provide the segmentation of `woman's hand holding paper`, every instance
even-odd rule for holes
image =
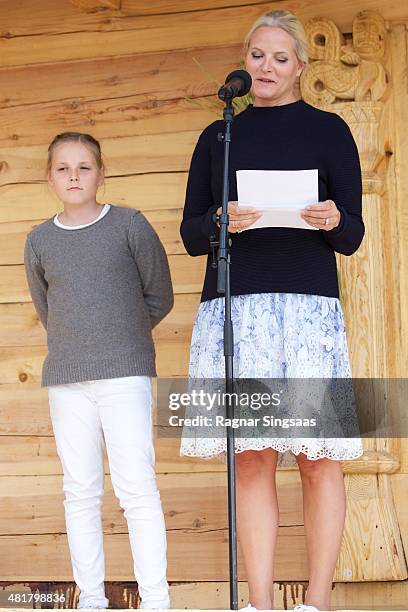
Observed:
[[[341,214],[333,200],[327,200],[313,205],[308,205],[301,213],[301,217],[310,225],[318,229],[321,229],[327,231],[331,230],[338,226],[340,222]]]
[[[238,206],[238,201],[229,201],[228,204],[229,224],[228,229],[229,233],[236,233],[248,228],[249,227],[262,216],[262,212],[254,207],[250,207]],[[222,207],[219,207],[216,212],[217,215],[220,215],[222,211]]]

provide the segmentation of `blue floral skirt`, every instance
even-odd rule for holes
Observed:
[[[231,310],[234,332],[234,377],[251,379],[272,378],[315,378],[328,379],[347,378],[351,376],[343,313],[338,299],[315,295],[280,293],[264,293],[233,296]],[[201,303],[195,319],[192,336],[190,356],[189,377],[199,379],[223,378],[224,374],[223,328],[224,318],[224,298],[217,298]],[[336,460],[354,459],[362,455],[363,449],[360,437],[340,438],[305,437],[301,438],[263,437],[235,438],[235,451],[274,449],[280,452],[303,453],[310,459],[315,460],[325,457]],[[226,452],[226,437],[203,437],[191,435],[191,431],[182,436],[180,455],[212,458]]]

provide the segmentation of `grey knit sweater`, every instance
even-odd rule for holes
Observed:
[[[36,227],[27,237],[25,248],[25,267],[32,298],[39,317],[47,331],[48,341],[48,354],[43,365],[42,386],[47,386],[93,380],[139,375],[156,376],[155,354],[151,330],[173,307],[173,292],[166,254],[158,236],[143,215],[136,210],[112,206],[107,214],[92,225],[73,231],[60,228],[50,219]]]

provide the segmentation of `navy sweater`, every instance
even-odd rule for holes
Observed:
[[[237,200],[236,170],[291,170],[318,169],[319,201],[333,199],[341,213],[339,226],[330,231],[287,228],[261,228],[232,234],[231,269],[231,295],[272,292],[311,294],[335,297],[339,297],[336,266],[335,251],[349,256],[357,250],[365,233],[361,212],[362,189],[360,165],[357,148],[348,126],[338,115],[320,110],[299,100],[286,105],[270,107],[249,107],[234,118],[232,129],[229,182],[229,200]],[[208,255],[206,274],[201,299],[205,301],[221,296],[217,292],[217,271],[210,266],[212,261],[209,239],[213,234],[218,237],[219,231],[211,216],[222,203],[223,145],[217,138],[218,133],[224,131],[224,122],[219,120],[208,126],[200,136],[193,154],[189,174],[181,234],[187,252],[193,256]]]

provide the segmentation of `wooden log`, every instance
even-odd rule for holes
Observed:
[[[331,593],[331,609],[351,612],[353,610],[405,610],[408,599],[408,581],[391,581],[387,582],[333,583]],[[204,583],[170,584],[170,595],[173,608],[200,609],[204,600],[209,609],[220,610],[229,608],[229,582]],[[279,610],[291,610],[296,604],[304,603],[308,584],[304,582],[293,582],[284,580],[274,582],[274,609]],[[245,607],[248,602],[248,592],[247,583],[238,582],[238,599],[239,607]]]
[[[0,565],[1,574],[4,581],[28,580],[47,581],[72,580],[72,573],[67,544],[65,535],[52,534],[44,535],[0,536],[0,543],[2,554]],[[227,530],[199,532],[192,530],[173,530],[168,532],[168,577],[169,581],[216,580],[228,580],[228,563]],[[307,580],[306,554],[303,527],[280,527],[276,553],[275,574],[276,579],[299,580]],[[106,579],[116,581],[133,580],[133,566],[127,534],[105,534],[104,543],[106,563]],[[239,580],[245,580],[245,574],[242,562],[242,554],[239,554]]]
[[[30,476],[24,477],[8,476],[0,478],[0,535],[51,534],[66,533],[63,499],[62,476]],[[227,508],[227,482],[225,474],[220,472],[159,474],[157,479],[162,501],[167,529],[190,529],[199,532],[223,529],[228,527]],[[277,488],[280,513],[280,526],[289,526],[303,524],[301,487],[299,473],[294,471],[278,471],[277,476]],[[104,533],[116,534],[127,533],[127,525],[118,501],[115,496],[110,478],[106,478],[103,506],[103,525]]]
[[[0,253],[0,265],[9,265],[22,264],[24,260],[24,246],[27,234],[39,223],[32,221],[24,221],[20,222],[12,222],[0,223],[0,238],[2,246]]]
[[[360,489],[355,493],[361,509],[358,518],[359,532],[351,537],[347,530],[355,523],[350,520],[350,513],[358,507],[349,496],[345,535],[335,574],[335,581],[359,581],[366,579],[379,579],[386,580],[407,578],[403,571],[403,557],[398,560],[397,551],[393,548],[395,541],[389,539],[387,531],[383,529],[375,529],[375,522],[381,518],[377,504],[379,499],[374,489],[365,491]],[[169,580],[225,580],[227,576],[227,530],[221,529],[211,530],[206,527],[168,530],[169,552]],[[45,571],[52,572],[46,580],[69,580],[66,542],[65,537],[57,534],[35,534],[35,540],[33,535],[10,536],[4,535],[0,537],[1,547],[6,553],[0,562],[0,571],[5,580],[17,580],[23,576],[29,580],[44,580]],[[296,525],[288,527],[280,527],[275,566],[275,578],[281,579],[304,580],[307,576],[305,563],[306,553],[302,527]],[[107,552],[107,578],[111,580],[129,580],[130,557],[126,534],[107,533],[105,537],[105,548]],[[359,535],[366,550],[366,556],[363,564],[351,549]],[[239,576],[242,581],[244,575],[243,568],[239,567]],[[123,560],[119,569],[118,556]],[[7,550],[13,545],[13,555]],[[381,522],[376,526],[385,527]],[[386,554],[380,555],[381,548]],[[27,549],[31,551],[31,555],[27,555]],[[347,557],[347,568],[344,562]]]
[[[152,3],[144,3],[139,0],[122,0],[121,12],[105,10],[86,13],[78,10],[68,2],[55,3],[51,0],[24,0],[23,3],[8,2],[7,11],[3,17],[4,24],[2,33],[4,37],[23,36],[38,34],[56,34],[75,31],[86,33],[90,30],[113,31],[127,27],[126,22],[129,17],[190,13],[192,19],[196,10],[215,10],[231,7],[231,0],[201,0],[198,8],[196,0],[156,0]],[[283,8],[297,13],[304,21],[312,17],[319,16],[334,19],[343,31],[350,31],[351,20],[355,14],[355,6],[348,0],[343,3],[327,5],[327,0],[314,0],[313,4],[300,4],[294,0],[276,0],[267,4],[261,3],[259,15],[269,10]],[[358,10],[370,9],[380,11],[386,19],[403,21],[406,14],[402,3],[385,3],[361,0]],[[240,0],[239,6],[260,5],[259,0]]]
[[[389,506],[385,496],[377,494],[375,481],[370,477],[361,477],[357,488],[355,479],[347,481],[354,486],[353,490],[348,489],[348,501],[345,531],[335,577],[335,581],[372,579],[374,574],[380,579],[404,579],[406,575],[402,549],[395,548],[396,540],[389,537],[386,520],[382,520],[384,511],[388,512]],[[207,560],[223,555],[222,546],[224,539],[214,541],[210,534],[225,532],[226,519],[225,496],[225,475],[199,475],[195,474],[187,478],[173,475],[160,479],[164,508],[167,516],[170,542],[174,531],[195,531],[199,546],[204,546]],[[7,531],[12,528],[18,556],[20,543],[30,537],[26,535],[15,536],[14,517],[31,522],[28,526],[29,533],[36,533],[41,544],[42,537],[40,529],[47,529],[46,536],[63,531],[62,497],[57,493],[58,479],[43,478],[25,480],[26,488],[15,489],[17,479],[0,480],[0,509],[5,532],[0,538],[3,545],[8,543]],[[293,546],[300,546],[292,538],[300,535],[296,521],[302,520],[292,509],[301,506],[299,474],[281,471],[278,476],[280,494],[279,499],[280,506],[290,510],[286,518],[293,522],[292,532],[285,531],[285,527],[280,526],[280,535],[291,533],[291,539],[286,540],[286,547],[294,554]],[[121,516],[112,504],[113,498],[108,492],[104,515],[107,534],[126,534],[126,528]],[[52,504],[59,501],[59,519],[53,524]],[[200,579],[212,579],[207,567],[198,568]],[[365,560],[361,567],[357,551],[362,547],[366,552]],[[192,580],[191,573],[186,575],[178,573],[174,580]],[[2,496],[2,484],[6,487],[5,491],[15,490],[13,496]],[[68,579],[64,576],[52,576],[47,579],[53,580]],[[0,562],[2,576],[9,571],[2,566],[8,564]],[[358,532],[350,532],[357,518]],[[45,579],[41,576],[29,575],[29,579]],[[177,571],[186,571],[177,564]],[[188,540],[183,540],[183,546],[188,545]],[[207,542],[206,535],[210,537],[211,543]],[[40,497],[42,491],[46,499]],[[120,577],[111,577],[117,581]],[[11,575],[10,580],[17,578]],[[206,564],[213,566],[213,562]]]
[[[184,98],[166,101],[156,101],[147,95],[84,102],[81,98],[29,106],[24,106],[24,114],[21,113],[21,107],[0,110],[0,118],[4,126],[0,139],[0,147],[24,146],[35,144],[49,144],[56,134],[66,131],[91,132],[94,137],[98,139],[127,137],[131,135],[171,133],[190,130],[200,130],[213,121],[222,117],[221,106],[215,112],[205,97],[203,102],[191,102]]]
[[[0,436],[0,476],[57,475],[62,474],[61,467],[56,451],[54,438],[50,436]],[[216,459],[204,460],[197,458],[179,457],[180,441],[175,438],[160,438],[156,436],[155,440],[156,462],[156,473],[183,472],[225,472],[226,464]],[[105,453],[105,473],[109,474],[109,468]]]
[[[177,13],[197,10],[197,0],[162,0],[151,3],[143,3],[138,0],[122,0],[122,7],[120,13],[103,10],[88,12],[78,11],[71,2],[55,3],[51,0],[41,0],[41,4],[36,0],[25,0],[20,4],[9,2],[7,8],[7,12],[2,15],[4,24],[2,30],[3,37],[9,37],[39,34],[49,34],[53,35],[64,32],[81,31],[85,33],[90,29],[103,31],[110,30],[115,31],[119,20],[123,21],[128,17],[146,16],[164,13]],[[215,9],[231,6],[231,0],[200,0],[200,9]],[[260,0],[240,0],[240,6],[257,4]]]
[[[61,34],[56,36],[36,36],[34,46],[30,36],[12,37],[3,37],[0,65],[9,67],[30,64],[56,62],[85,59],[92,57],[110,57],[135,53],[135,40],[137,40],[137,52],[142,53],[210,46],[239,44],[243,41],[245,34],[258,17],[274,7],[274,3],[266,2],[252,6],[244,6],[214,10],[194,11],[194,20],[189,12],[176,14],[128,17],[119,21],[111,21],[116,31],[101,31],[88,29],[85,37],[82,32]],[[345,0],[339,5],[327,4],[326,0],[319,0],[299,6],[297,0],[289,0],[275,3],[276,8],[293,10],[304,22],[317,15],[334,20],[342,31],[351,31],[351,25],[356,13],[354,0]],[[406,16],[405,7],[399,3],[384,4],[383,0],[360,0],[358,10],[370,9],[379,11],[388,20],[404,20]],[[118,29],[122,33],[118,37]]]
[[[105,162],[107,178],[112,177],[126,176],[134,174],[172,172],[186,171],[189,167],[191,154],[199,135],[197,131],[182,131],[175,133],[146,135],[107,139],[103,144],[103,154]],[[0,152],[0,186],[8,186],[16,183],[43,182],[46,178],[46,168],[47,150],[46,146],[34,144],[26,147],[2,148]],[[6,207],[9,212],[8,217],[5,213],[0,206],[0,222],[33,219],[41,219],[46,216],[28,205],[27,210],[31,211],[31,217],[14,217],[10,210]]]
[[[190,294],[184,293],[175,296],[175,303],[172,311],[167,316],[153,331],[153,337],[155,342],[172,342],[185,344],[189,344],[191,339],[191,333],[194,319],[200,303],[200,294],[196,293]]]
[[[39,346],[44,347],[46,344],[46,333],[35,311],[33,304],[28,302],[17,304],[0,304],[0,347],[15,346]]]
[[[99,8],[106,9],[118,10],[121,8],[121,4],[122,0],[69,0],[73,5],[81,9],[88,10],[101,9]]]
[[[192,11],[198,10],[194,0],[188,0],[184,3],[183,0],[160,0],[152,5],[144,5],[137,0],[122,0],[122,11],[129,15],[149,15],[175,12]],[[342,7],[332,4],[330,13],[329,8],[322,0],[312,0],[316,8],[315,15],[322,16],[327,16],[339,21],[339,25],[344,19],[344,25],[348,25],[346,19],[349,12],[353,5],[347,0]],[[272,0],[266,8],[261,4],[260,15],[268,10],[283,9],[291,11],[297,14],[302,13],[302,20],[308,18],[304,14],[305,11],[309,12],[313,7],[307,5],[300,4],[293,0]],[[199,10],[209,9],[213,10],[231,6],[231,0],[200,0]],[[366,7],[363,0],[361,10],[368,8],[381,11],[381,5],[378,1],[376,5],[369,3]],[[243,7],[260,3],[255,0],[240,0],[239,6]],[[398,13],[403,20],[403,13],[401,9]],[[392,7],[396,11],[398,7]],[[390,16],[385,18],[394,19]],[[394,18],[398,18],[397,13]]]
[[[43,425],[42,429],[48,435],[0,435],[0,476],[37,475],[52,475],[61,474],[61,468],[57,455],[50,425],[46,426],[45,422],[46,418],[44,406]],[[158,473],[181,472],[226,471],[226,464],[222,458],[204,459],[189,457],[179,457],[180,441],[179,437],[160,437],[160,431],[155,427],[156,469]],[[360,471],[359,476],[363,475],[367,477],[372,475],[389,473],[389,463],[393,460],[381,453],[375,458],[375,451],[365,451],[363,458],[359,464]],[[344,474],[355,475],[355,469],[349,465],[353,462],[343,461],[342,466]],[[297,464],[293,466],[279,469],[298,471]],[[29,428],[28,412],[26,430]],[[108,466],[105,462],[106,473],[109,473]],[[353,460],[357,463],[361,460]]]
[[[187,255],[170,255],[168,259],[173,282],[173,288],[175,293],[193,293],[201,291],[204,275],[205,261],[205,257],[193,258]],[[13,266],[2,266],[0,278],[0,303],[6,303],[27,302],[31,301],[25,275],[24,266],[20,265]]]
[[[4,436],[11,435],[9,436],[23,435],[34,436],[39,435],[41,436],[52,435],[51,425],[49,417],[49,411],[47,394],[46,389],[41,389],[37,383],[28,383],[23,385],[19,383],[7,385],[1,385],[0,390],[0,435],[4,443]]]
[[[46,347],[37,347],[8,347],[0,350],[0,358],[3,363],[3,367],[0,380],[0,384],[11,384],[19,382],[23,384],[27,382],[39,384],[41,379],[41,372],[42,364],[47,353]]]
[[[128,55],[105,59],[94,58],[81,62],[81,70],[78,70],[78,63],[69,61],[62,64],[50,64],[19,67],[12,69],[0,69],[0,79],[2,83],[2,93],[0,93],[0,109],[24,107],[30,106],[31,111],[38,105],[51,102],[67,104],[77,101],[85,102],[101,100],[110,101],[121,99],[126,105],[126,99],[146,100],[157,103],[189,97],[196,98],[215,94],[217,87],[217,81],[222,82],[226,75],[239,65],[242,53],[242,44],[226,47],[208,48],[161,53]],[[20,108],[20,120],[24,121],[24,125],[29,125],[30,113],[26,120]],[[47,21],[52,17],[50,10]],[[36,137],[43,137],[38,132]],[[75,82],[75,90],[71,84]],[[35,87],[31,86],[35,80]],[[20,130],[25,134],[27,130]]]
[[[408,583],[400,581],[387,581],[389,582],[333,583],[331,593],[332,609],[337,611],[356,612],[363,609],[376,610],[404,610],[408,596]],[[170,596],[173,611],[201,610],[204,600],[208,610],[229,610],[229,582],[170,582]],[[0,593],[3,601],[11,593],[20,592],[29,595],[40,591],[65,596],[69,609],[76,609],[78,603],[79,591],[74,582],[35,582],[19,581],[0,585]],[[275,581],[273,586],[274,596],[274,607],[276,611],[292,609],[295,604],[304,602],[307,586],[305,581],[285,581]],[[105,582],[106,593],[112,608],[126,610],[137,606],[137,584],[133,581],[119,583]],[[248,588],[246,582],[238,582],[238,607],[244,607],[248,601]],[[9,612],[17,612],[17,610],[5,609]]]

